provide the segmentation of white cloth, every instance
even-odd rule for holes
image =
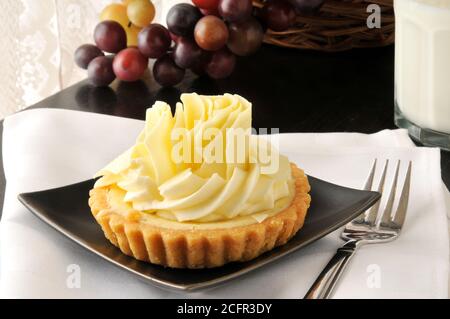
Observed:
[[[143,125],[141,121],[73,111],[40,109],[23,112],[7,118],[4,123],[3,152],[7,186],[2,220],[0,224],[0,296],[7,297],[107,298],[111,297],[126,298],[302,298],[320,271],[342,243],[337,231],[301,250],[227,284],[207,291],[188,294],[170,292],[154,287],[119,269],[74,243],[33,216],[15,199],[18,193],[52,188],[88,179],[98,170],[133,143]],[[358,188],[363,185],[374,158],[413,161],[412,183],[409,210],[404,229],[399,239],[391,243],[363,247],[356,255],[336,291],[335,298],[446,298],[448,294],[449,249],[446,210],[440,175],[440,154],[438,149],[414,147],[404,130],[395,130],[369,135],[352,133],[320,134],[280,134],[280,149],[309,174],[341,185]],[[80,266],[80,288],[67,288],[73,264]]]

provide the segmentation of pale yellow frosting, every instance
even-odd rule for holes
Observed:
[[[251,134],[251,104],[245,99],[237,95],[226,94],[222,96],[202,96],[195,94],[182,94],[173,117],[169,104],[157,102],[147,111],[145,127],[133,146],[96,174],[99,178],[94,187],[114,186],[122,195],[124,203],[134,209],[169,222],[198,223],[215,223],[252,217],[256,221],[261,221],[288,206],[293,196],[293,182],[289,160],[280,154],[268,143]],[[229,128],[242,131],[245,143],[234,143],[227,133]],[[263,150],[270,155],[270,162],[261,159],[257,151]],[[239,155],[230,156],[232,150]]]

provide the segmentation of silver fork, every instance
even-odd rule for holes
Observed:
[[[396,212],[392,214],[393,205],[395,200],[400,166],[400,161],[398,161],[391,189],[389,193],[384,211],[381,214],[380,205],[381,199],[370,209],[347,224],[340,237],[346,241],[344,245],[338,249],[335,255],[324,268],[304,298],[307,299],[326,299],[330,297],[337,283],[341,277],[349,262],[359,248],[366,244],[374,244],[390,242],[398,238],[406,217],[410,187],[412,163],[409,162],[405,179]],[[366,190],[371,190],[376,169],[377,160],[375,160],[364,188]],[[378,192],[383,193],[389,161],[386,160],[378,187]]]

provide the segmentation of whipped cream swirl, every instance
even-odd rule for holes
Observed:
[[[181,95],[181,103],[177,104],[174,117],[169,105],[162,102],[156,102],[153,107],[147,110],[145,127],[133,146],[96,174],[99,178],[94,187],[114,186],[124,191],[124,201],[136,210],[179,222],[212,222],[229,220],[241,216],[254,216],[259,221],[263,220],[266,213],[277,207],[277,201],[293,196],[293,183],[290,164],[287,158],[281,155],[269,144],[250,133],[251,125],[251,104],[245,99],[237,95],[226,94],[222,96],[201,96],[194,93]],[[221,141],[229,128],[243,130],[246,138],[244,145],[230,143],[231,137]],[[260,160],[256,153],[258,148],[265,148],[277,162],[276,170],[265,169],[269,164]],[[241,161],[230,161],[226,155],[232,149],[245,150]],[[205,139],[204,135],[208,128],[213,128],[215,133]],[[201,149],[194,144],[199,137]],[[176,132],[184,132],[184,134],[173,134]],[[175,157],[184,159],[178,161]],[[218,149],[223,152],[217,154]]]

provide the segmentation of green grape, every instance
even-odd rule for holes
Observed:
[[[106,6],[103,10],[100,15],[100,20],[103,21],[110,20],[118,22],[126,31],[127,26],[128,28],[129,21],[127,13],[127,8],[125,5],[121,4],[113,4]]]
[[[139,33],[142,29],[132,24],[127,28],[126,29],[127,41],[127,45],[128,47],[137,46],[138,44],[138,37]]]
[[[152,2],[148,0],[134,0],[130,1],[127,7],[127,14],[129,19],[134,25],[142,28],[148,26],[153,20],[155,16],[155,8]]]

